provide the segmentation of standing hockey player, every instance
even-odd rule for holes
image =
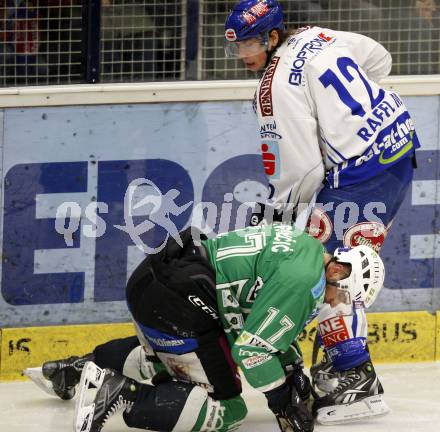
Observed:
[[[329,251],[342,246],[368,245],[378,252],[412,180],[415,150],[419,144],[412,120],[399,96],[376,84],[390,73],[391,57],[385,48],[375,41],[362,35],[315,27],[285,31],[281,7],[276,0],[246,0],[236,4],[225,23],[226,51],[228,55],[241,58],[245,66],[252,71],[264,71],[256,92],[254,105],[259,120],[262,156],[270,186],[268,199],[255,210],[251,223],[256,224],[272,220],[293,221],[303,205],[308,206],[317,192],[316,204],[309,222],[309,232],[325,244]],[[338,311],[324,307],[318,316],[319,328],[326,353],[324,361],[310,370],[316,386],[330,393],[316,405],[347,404],[347,415],[327,417],[324,412],[318,419],[323,422],[339,422],[365,415],[352,409],[352,402],[364,398],[364,393],[357,390],[363,370],[372,361],[366,345],[367,325],[364,307],[369,307],[375,299],[371,298],[364,302],[354,302],[351,307]]]
[[[313,319],[323,301],[336,308],[341,303],[346,305],[379,291],[384,277],[382,261],[373,250],[365,246],[337,250],[334,256],[327,254],[320,242],[290,225],[275,224],[265,227],[253,227],[225,234],[196,246],[189,231],[182,233],[183,249],[172,238],[160,254],[147,257],[134,272],[127,285],[127,300],[143,350],[137,349],[131,339],[113,341],[101,346],[89,356],[46,363],[43,367],[45,374],[57,387],[58,395],[69,387],[71,397],[84,360],[89,360],[82,371],[75,421],[75,432],[100,431],[108,418],[120,408],[124,408],[124,419],[127,426],[158,431],[235,431],[246,415],[246,406],[240,395],[241,386],[236,364],[252,386],[263,392],[283,431],[308,432],[313,430],[313,417],[306,405],[311,389],[309,381],[302,371],[300,353],[295,340],[307,323]],[[368,395],[364,410],[385,410],[382,401],[382,388],[371,365],[367,363],[360,372],[364,390]],[[123,375],[136,363],[143,366],[143,378],[150,378],[154,373],[148,362],[161,363],[167,372],[153,376],[152,385],[140,383]],[[99,390],[91,403],[87,395],[90,384]],[[99,368],[114,364],[117,370]]]

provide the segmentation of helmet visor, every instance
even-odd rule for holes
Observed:
[[[239,58],[241,59],[258,55],[268,50],[267,38],[265,37],[259,36],[257,37],[241,41],[231,42],[226,41],[225,48],[226,57],[231,58]]]

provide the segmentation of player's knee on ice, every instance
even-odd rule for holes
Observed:
[[[215,400],[210,397],[205,389],[196,385],[175,381],[162,383],[157,386],[142,385],[139,390],[138,396],[135,403],[129,412],[124,412],[124,419],[127,426],[136,428],[154,430],[179,432],[198,431],[216,431],[220,432],[234,430],[239,426],[246,416],[247,410],[244,400],[239,396],[226,400]]]

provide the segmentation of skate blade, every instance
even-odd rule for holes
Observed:
[[[23,375],[25,375],[42,390],[46,393],[53,396],[58,397],[54,391],[52,383],[44,377],[42,371],[42,367],[36,367],[32,368],[28,368],[23,371]]]
[[[89,432],[92,425],[95,409],[94,398],[90,398],[91,394],[96,394],[96,391],[100,389],[105,375],[105,371],[92,362],[86,362],[83,369],[78,389],[78,396],[75,407],[73,430],[75,432]]]
[[[358,421],[358,420],[373,417],[383,416],[387,414],[391,411],[390,409],[384,400],[382,394],[379,395],[371,396],[354,403],[341,405],[336,405],[322,408],[318,410],[317,417],[317,422],[323,425],[327,425],[340,424]]]
[[[278,425],[281,431],[286,432],[294,432],[293,428],[292,427],[287,421],[286,419],[276,416],[276,419],[278,423]]]

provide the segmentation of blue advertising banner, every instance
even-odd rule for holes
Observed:
[[[262,162],[258,153],[259,133],[250,102],[207,102],[203,103],[166,103],[160,104],[8,109],[1,112],[2,190],[1,234],[3,250],[1,273],[0,321],[2,327],[36,324],[49,324],[123,321],[129,319],[124,297],[127,278],[146,254],[160,249],[169,236],[192,223],[204,223],[213,233],[243,227],[252,202],[263,199],[267,191]],[[382,252],[387,270],[386,286],[373,310],[434,310],[440,308],[440,213],[439,102],[437,97],[413,97],[405,100],[414,118],[423,148],[418,154],[419,165],[412,187],[395,221]]]

